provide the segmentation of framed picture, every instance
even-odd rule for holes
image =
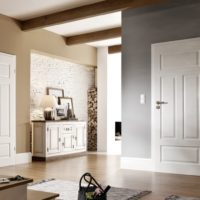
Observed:
[[[66,118],[66,113],[67,115],[66,110],[66,106],[58,106],[57,108],[56,106],[55,113],[55,120],[64,119]]]
[[[56,97],[58,104],[60,104],[58,96],[59,97],[64,97],[64,89],[56,88],[47,87],[47,95],[51,95]]]
[[[71,111],[71,115],[73,115],[69,117],[69,116],[67,117],[72,118],[74,117],[74,114],[73,101],[71,97],[58,97],[60,104],[60,105],[65,106],[68,111],[68,107]]]

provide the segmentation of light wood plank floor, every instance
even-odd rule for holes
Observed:
[[[188,196],[200,197],[200,176],[189,176],[158,173],[146,172],[142,171],[124,170],[120,169],[120,156],[111,156],[91,154],[85,156],[70,158],[60,160],[45,162],[34,162],[30,164],[19,165],[15,166],[0,168],[0,174],[3,175],[17,175],[17,174],[37,180],[48,178],[54,178],[74,181],[78,182],[81,175],[86,172],[90,172],[104,185],[110,184],[111,186],[132,188],[137,189],[147,190],[151,190],[153,193],[142,198],[142,200],[163,200],[167,196],[173,194],[183,195]]]

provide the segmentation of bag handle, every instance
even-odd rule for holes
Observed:
[[[83,178],[85,181],[86,182],[88,183],[88,186],[86,190],[88,190],[89,186],[90,186],[92,181],[90,177],[90,181],[89,181],[84,177],[88,176],[91,177],[90,173],[86,172],[88,173],[83,174],[81,178],[80,177],[79,186],[79,191],[81,188]]]
[[[88,183],[88,186],[86,190],[87,191],[90,186],[91,185],[95,186],[101,189],[103,193],[105,191],[103,189],[91,174],[87,172],[88,173],[83,174],[81,178],[80,177],[79,186],[79,190],[81,188],[82,180],[84,179],[85,182]],[[89,180],[85,177],[89,177],[90,179]],[[95,183],[92,183],[93,182]]]

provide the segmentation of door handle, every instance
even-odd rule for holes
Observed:
[[[161,105],[166,104],[168,104],[168,102],[160,101],[156,101],[156,109],[160,109]]]
[[[156,103],[157,105],[168,104],[168,102],[160,101],[156,101]]]

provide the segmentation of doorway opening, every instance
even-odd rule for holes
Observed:
[[[108,153],[112,154],[116,154],[120,155],[121,153],[121,141],[122,137],[121,126],[121,53],[116,53],[114,54],[108,54],[107,85],[107,141],[108,147],[107,149]]]
[[[121,129],[121,122],[115,122],[115,141],[120,141],[122,136]]]

